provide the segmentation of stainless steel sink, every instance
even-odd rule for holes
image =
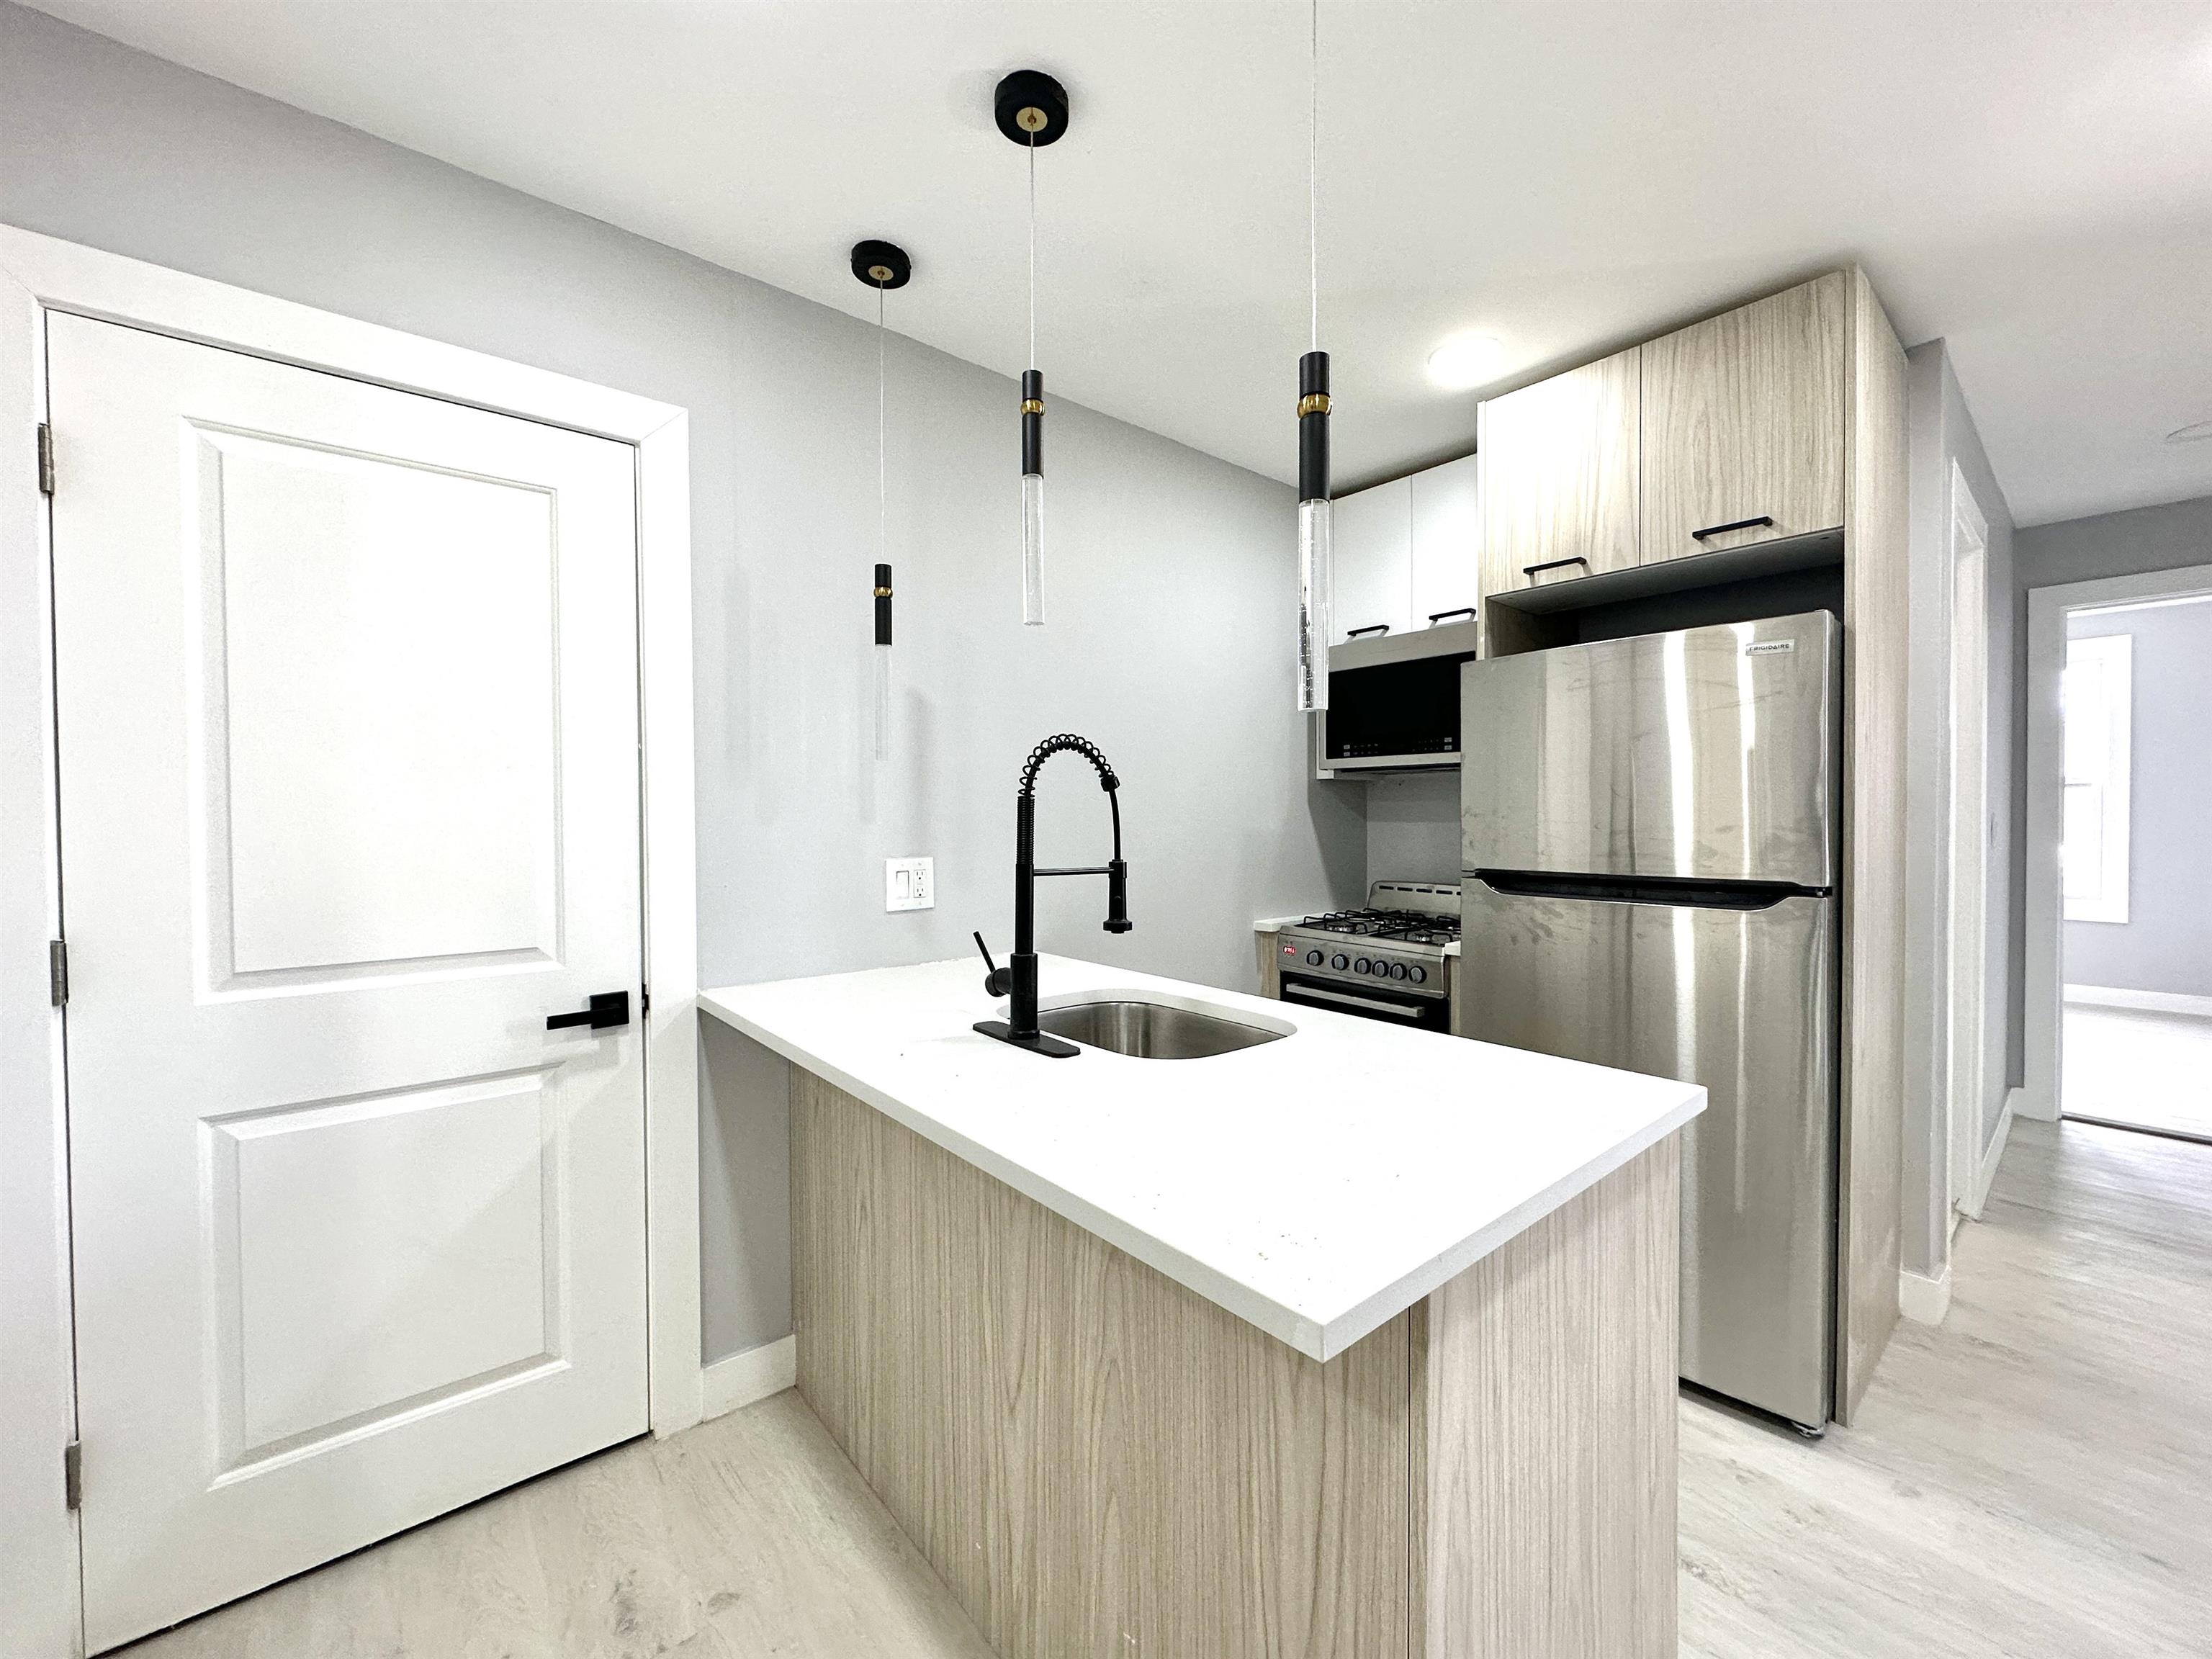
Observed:
[[[1081,1003],[1041,1011],[1037,1019],[1041,1030],[1089,1046],[1133,1057],[1182,1060],[1216,1055],[1276,1040],[1286,1033],[1186,1009],[1145,1001],[1118,1000]]]

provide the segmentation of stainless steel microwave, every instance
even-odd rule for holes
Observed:
[[[1477,653],[1478,623],[1470,620],[1437,623],[1407,634],[1368,635],[1336,644],[1329,653],[1329,707],[1320,717],[1319,764],[1328,770],[1406,770],[1455,767],[1460,763],[1460,665]]]

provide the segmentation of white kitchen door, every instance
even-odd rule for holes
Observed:
[[[47,371],[58,470],[52,529],[64,911],[71,980],[65,1018],[88,1643],[99,1652],[644,1431],[647,1425],[635,452],[626,445],[111,324],[50,316]],[[627,994],[631,1024],[546,1026],[604,993]]]

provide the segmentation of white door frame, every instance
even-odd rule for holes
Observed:
[[[60,1017],[49,995],[46,942],[59,936],[60,872],[57,821],[48,513],[35,488],[38,424],[46,418],[45,316],[70,312],[626,442],[635,449],[643,796],[646,1028],[649,1416],[653,1432],[666,1436],[702,1416],[696,1006],[697,980],[688,414],[684,409],[0,224],[0,1650],[33,1659],[82,1652],[76,1517],[63,1501],[62,1449],[75,1436],[65,1102]],[[58,458],[58,487],[68,488],[66,440]]]
[[[1939,1073],[1947,1127],[1948,1194],[1952,1206],[1974,1214],[1986,1106],[1988,853],[1988,522],[1955,460],[1950,472],[1946,530],[1948,632],[1945,738],[1944,926],[1942,945],[1945,992],[1939,1040],[1943,1060]],[[1959,603],[1960,580],[1972,559],[1978,559],[1978,606],[1963,611]],[[1979,775],[1977,787],[1962,792],[1967,750]],[[1962,796],[1972,793],[1974,822],[1962,821]]]
[[[2022,1115],[2053,1121],[2058,1118],[2062,1102],[2063,988],[2061,846],[2063,822],[2063,730],[2060,703],[2069,613],[2083,608],[2212,594],[2212,563],[2124,576],[2038,587],[2028,591],[2027,769],[2025,997],[2025,1083],[2017,1109]]]

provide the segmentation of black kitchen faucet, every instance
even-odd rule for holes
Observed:
[[[1017,800],[1014,945],[1006,969],[995,965],[979,931],[975,937],[988,969],[986,987],[988,995],[1010,999],[1009,1019],[977,1022],[975,1030],[1014,1046],[1053,1057],[1071,1057],[1079,1052],[1076,1045],[1040,1031],[1038,1022],[1037,960],[1034,933],[1034,881],[1037,877],[1105,875],[1109,883],[1108,914],[1103,927],[1109,933],[1128,933],[1133,926],[1127,915],[1127,865],[1122,857],[1117,776],[1096,744],[1080,736],[1064,732],[1044,739],[1030,755],[1022,773]],[[1113,856],[1102,866],[1037,869],[1035,863],[1035,791],[1037,775],[1047,759],[1064,750],[1077,753],[1092,763],[1110,804],[1113,830]]]

